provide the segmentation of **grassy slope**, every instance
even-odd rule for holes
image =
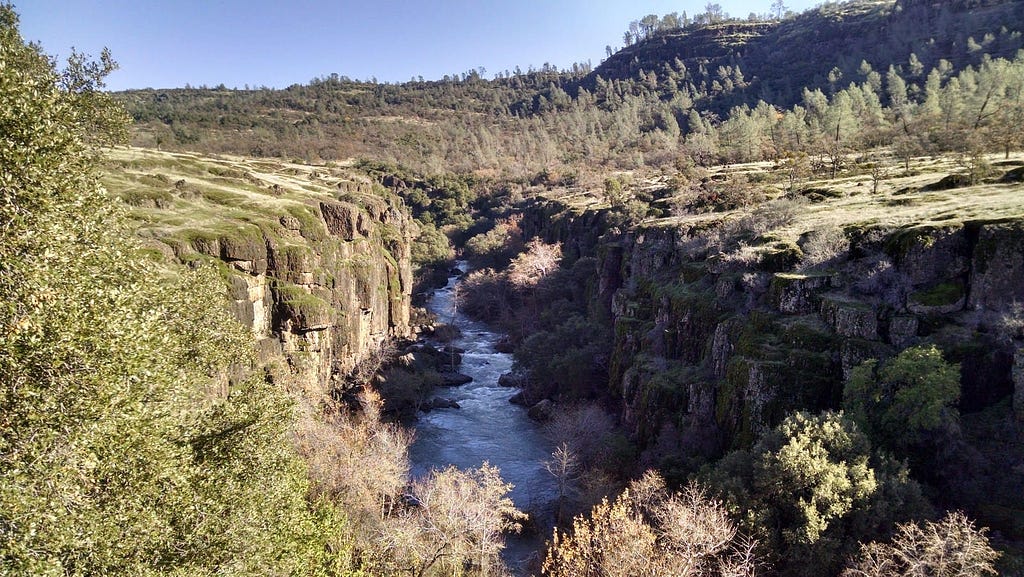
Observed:
[[[123,199],[131,208],[131,216],[139,225],[138,234],[149,247],[168,252],[161,244],[171,247],[191,241],[196,237],[216,238],[221,235],[255,233],[257,226],[262,232],[280,233],[282,216],[290,215],[310,221],[318,202],[338,199],[340,191],[345,190],[345,199],[360,205],[366,195],[353,191],[357,188],[368,189],[372,186],[367,177],[340,165],[307,165],[275,160],[165,152],[138,148],[117,148],[107,151],[103,181],[108,190]]]
[[[1000,183],[995,181],[1010,169],[1024,165],[1024,152],[1018,152],[1005,161],[1002,155],[989,155],[988,160],[992,166],[991,174],[978,185],[939,191],[921,191],[922,187],[936,183],[948,175],[963,172],[956,160],[950,157],[924,157],[913,160],[908,174],[900,167],[891,167],[879,185],[878,194],[872,194],[873,181],[870,173],[853,170],[832,179],[815,179],[798,181],[796,191],[828,191],[822,202],[809,202],[801,206],[792,222],[773,231],[777,235],[795,240],[803,233],[827,228],[880,224],[900,226],[1010,217],[1024,217],[1024,196],[1021,183]],[[715,166],[709,169],[709,178],[741,174],[758,179],[769,200],[783,196],[787,185],[781,172],[774,172],[770,162]],[[644,220],[644,227],[686,227],[702,222],[726,221],[757,211],[758,206],[727,211]],[[578,207],[601,208],[603,192],[599,190],[569,189],[551,192],[551,197]],[[659,188],[671,185],[666,177],[643,179],[637,175],[637,187]],[[668,204],[672,199],[664,198],[661,203]]]

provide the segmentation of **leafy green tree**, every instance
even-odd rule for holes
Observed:
[[[775,433],[764,438],[758,447],[762,451],[758,464],[771,484],[765,486],[771,496],[781,504],[779,515],[784,521],[783,538],[788,542],[798,544],[812,544],[819,540],[832,521],[849,513],[854,507],[864,504],[877,487],[874,471],[867,465],[870,452],[868,440],[839,415],[827,414],[819,417],[798,413],[783,421]]]
[[[764,435],[750,451],[738,451],[726,456],[713,470],[705,474],[707,484],[719,489],[735,512],[740,514],[745,529],[758,537],[773,556],[777,557],[780,573],[787,575],[813,575],[828,574],[838,569],[845,556],[853,552],[850,544],[876,535],[895,520],[924,508],[919,489],[899,463],[875,457],[867,438],[852,421],[841,414],[831,412],[818,415],[795,413],[773,430]]]
[[[959,396],[959,365],[946,362],[938,349],[933,346],[909,348],[880,366],[876,360],[868,361],[854,368],[844,389],[843,406],[849,417],[858,423],[879,446],[911,457],[937,436],[944,437],[957,431],[959,419],[954,406]]]
[[[133,243],[120,206],[99,187],[95,145],[119,140],[125,133],[125,117],[99,89],[114,64],[106,53],[98,64],[74,54],[62,75],[36,45],[24,44],[17,29],[17,17],[10,5],[0,5],[0,221],[0,438],[0,573],[14,575],[190,574],[314,572],[323,568],[325,548],[339,533],[318,523],[341,521],[338,512],[327,506],[313,510],[306,504],[306,471],[289,444],[290,403],[258,378],[238,378],[229,385],[228,370],[243,374],[252,353],[250,337],[226,311],[222,282],[208,269],[169,275],[160,264],[146,259]]]

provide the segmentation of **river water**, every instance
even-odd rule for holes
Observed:
[[[472,382],[457,387],[437,389],[434,395],[455,400],[462,408],[434,410],[420,416],[415,425],[415,440],[409,451],[414,475],[421,476],[433,468],[440,469],[452,464],[460,468],[477,468],[485,461],[499,468],[503,479],[514,486],[511,497],[519,509],[530,513],[537,518],[539,529],[535,535],[507,538],[505,560],[516,574],[525,574],[526,566],[550,533],[552,503],[558,498],[555,481],[542,464],[554,449],[523,408],[508,402],[517,389],[498,386],[499,377],[511,369],[512,355],[495,351],[495,346],[501,335],[490,330],[486,324],[470,319],[456,310],[454,293],[459,277],[451,277],[446,287],[436,291],[426,306],[441,322],[459,327],[463,334],[451,344],[465,350],[459,371],[473,378]]]

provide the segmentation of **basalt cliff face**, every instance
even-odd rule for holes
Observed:
[[[951,191],[941,199],[965,203],[954,211],[964,218],[950,218],[950,206],[937,201],[934,212],[924,208],[924,194],[902,190],[896,202],[852,189],[834,191],[841,206],[801,203],[792,222],[774,231],[744,232],[742,223],[756,222],[760,209],[649,220],[631,227],[614,227],[614,211],[597,203],[582,209],[576,201],[549,198],[527,208],[523,230],[562,244],[565,258],[596,257],[591,297],[614,325],[608,386],[619,402],[620,419],[643,450],[659,445],[665,453],[719,455],[726,449],[747,446],[793,410],[839,409],[845,377],[853,367],[868,359],[885,359],[910,346],[933,343],[961,367],[961,412],[974,412],[1011,398],[1018,418],[1024,418],[1024,335],[1011,324],[1024,300],[1024,215],[1018,200],[1000,209],[975,210],[975,200],[1013,193],[1008,185],[990,184],[973,190]],[[879,203],[888,207],[881,217],[867,208]],[[741,243],[721,239],[730,235],[744,237]]]
[[[183,263],[214,262],[225,279],[233,313],[257,338],[260,363],[276,378],[287,379],[288,384],[319,395],[341,384],[340,379],[366,358],[377,353],[385,339],[408,336],[412,277],[409,252],[416,227],[400,199],[357,171],[238,159],[219,159],[136,150],[112,150],[107,186],[129,202],[145,245],[172,261]]]
[[[858,230],[829,266],[809,271],[798,268],[799,246],[766,251],[756,261],[739,265],[692,250],[693,239],[684,228],[636,228],[601,254],[602,285],[618,287],[610,303],[616,330],[611,381],[622,397],[622,418],[640,440],[653,441],[665,426],[689,433],[712,446],[747,446],[792,410],[839,408],[845,378],[853,367],[868,359],[889,357],[910,345],[934,343],[962,367],[960,409],[966,411],[983,409],[1017,391],[1019,412],[1022,380],[1019,363],[1023,344],[1000,331],[1000,321],[1014,303],[1024,301],[1024,219],[901,227],[871,226]]]

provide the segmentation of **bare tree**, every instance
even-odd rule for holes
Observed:
[[[953,512],[938,522],[926,521],[923,526],[916,523],[900,524],[891,544],[873,542],[862,546],[859,554],[852,565],[843,572],[842,577],[910,577],[922,575],[937,577],[974,577],[997,574],[993,564],[999,553],[992,549],[986,536],[986,529],[976,529],[972,521],[961,512]]]
[[[534,240],[527,244],[527,251],[521,254],[513,260],[510,266],[509,278],[513,285],[524,288],[536,286],[543,278],[557,269],[561,261],[561,247],[557,244],[546,244],[538,240]]]
[[[692,484],[682,493],[670,493],[665,487],[664,481],[656,472],[648,472],[611,503],[606,499],[596,506],[589,517],[576,517],[571,535],[556,530],[541,571],[551,577],[582,577],[596,575],[642,577],[678,576],[689,577],[753,577],[758,565],[752,542],[738,537],[735,526],[729,519],[724,505],[709,498],[702,488]]]
[[[572,487],[572,483],[578,478],[580,471],[580,464],[574,451],[570,449],[567,443],[563,442],[553,452],[550,459],[543,462],[546,470],[555,478],[558,488],[558,498],[556,516],[556,524],[561,524],[565,500]]]
[[[431,473],[427,478],[414,482],[411,487],[412,505],[399,512],[389,524],[380,543],[404,570],[417,577],[434,574],[460,575],[469,570],[478,575],[498,574],[502,567],[500,553],[504,546],[503,533],[509,531],[518,532],[523,515],[507,496],[512,486],[503,481],[497,468],[484,463],[479,469],[464,471],[452,467]]]

